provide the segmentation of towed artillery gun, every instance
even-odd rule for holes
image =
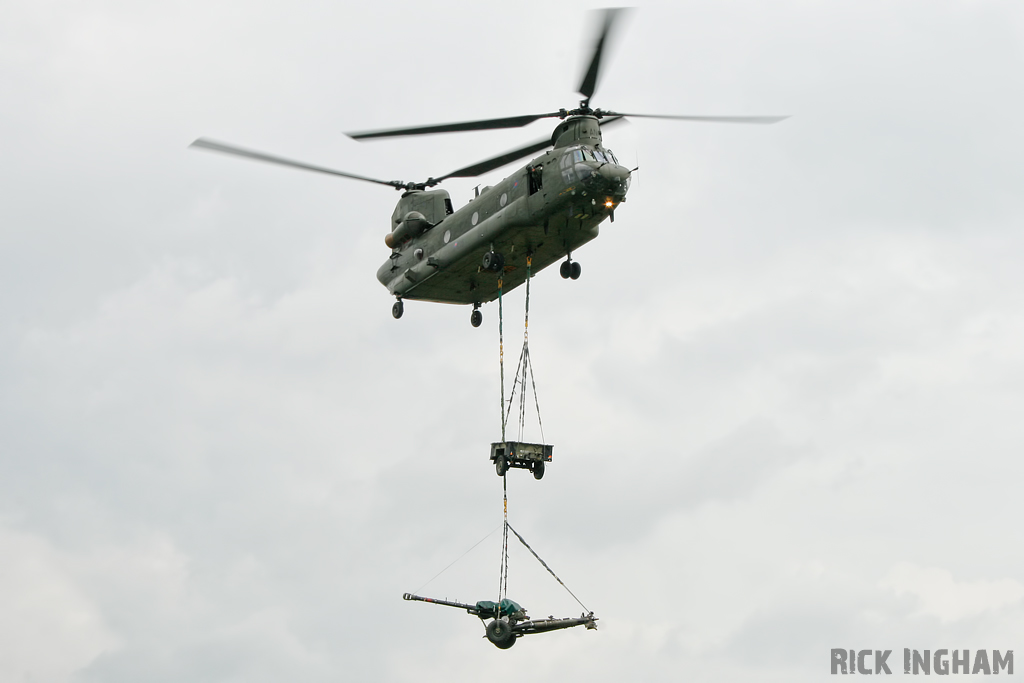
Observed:
[[[465,609],[468,613],[478,617],[483,622],[490,619],[485,628],[485,637],[499,649],[507,649],[512,647],[518,638],[528,635],[569,628],[582,625],[589,630],[597,630],[597,618],[592,611],[577,618],[557,618],[550,616],[545,619],[530,619],[521,605],[507,598],[497,603],[490,601],[479,601],[473,604],[423,597],[405,592],[402,599],[407,600],[420,601]]]

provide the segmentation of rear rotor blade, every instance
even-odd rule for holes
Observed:
[[[564,112],[554,112],[550,113],[536,114],[493,119],[392,129],[346,133],[348,137],[358,140],[386,137],[405,136],[464,131],[499,129],[522,127],[542,118],[558,117],[564,116]]]
[[[789,116],[703,116],[677,115],[657,115],[615,112],[611,111],[598,110],[601,115],[606,116],[648,118],[689,121],[706,122],[740,123],[759,124],[773,124],[789,118]]]
[[[386,181],[292,160],[256,151],[246,149],[204,138],[198,138],[190,146],[248,158],[269,163],[353,179],[399,188],[407,186],[403,181]]]
[[[578,91],[586,98],[584,103],[588,104],[595,91],[599,76],[602,56],[611,30],[618,17],[622,12],[622,8],[607,8],[604,13],[602,28],[595,42],[593,54]]]

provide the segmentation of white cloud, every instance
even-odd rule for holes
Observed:
[[[101,607],[87,585],[83,585],[73,569],[74,562],[46,541],[34,535],[13,530],[6,524],[0,523],[0,658],[0,680],[13,682],[60,683],[70,680],[73,673],[84,667],[101,655],[117,648],[120,642],[105,622]]]
[[[900,562],[894,566],[879,584],[900,596],[909,594],[917,598],[918,606],[917,615],[936,617],[943,622],[951,622],[972,617],[1018,603],[1024,595],[1024,585],[1012,579],[979,580],[957,582],[949,571],[934,567],[923,567],[907,562]]]

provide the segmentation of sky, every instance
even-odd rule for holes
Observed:
[[[591,3],[192,2],[12,1],[0,13],[0,526],[0,680],[20,683],[241,682],[555,680],[826,681],[831,648],[893,650],[888,664],[900,675],[903,649],[1024,649],[1024,557],[1020,537],[1024,391],[1024,131],[1024,7],[1008,1],[642,2],[623,21],[592,104],[609,109],[666,114],[791,115],[773,127],[635,120],[605,132],[605,144],[635,171],[627,202],[576,257],[584,271],[577,282],[545,269],[532,283],[530,344],[545,435],[555,453],[542,482],[519,470],[509,473],[509,521],[599,619],[599,628],[530,636],[506,652],[489,645],[478,620],[452,609],[401,600],[404,591],[471,602],[497,597],[502,518],[501,483],[486,456],[500,435],[497,305],[485,305],[483,327],[471,328],[468,308],[408,301],[401,321],[374,275],[389,253],[383,242],[398,194],[381,187],[186,149],[200,135],[377,178],[414,180],[442,174],[549,134],[550,120],[511,130],[355,143],[345,131],[515,115],[575,107],[594,22]],[[582,608],[521,546],[510,546],[509,595],[536,616],[576,616]],[[515,167],[444,183],[457,207]],[[506,355],[519,353],[523,289],[505,297]]]

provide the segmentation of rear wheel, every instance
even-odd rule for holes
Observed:
[[[576,280],[580,278],[581,272],[581,265],[577,262],[572,262],[570,270],[570,275],[571,279]]]
[[[495,460],[495,465],[496,471],[498,476],[504,476],[507,471],[507,463],[506,459],[504,455],[499,455]]]
[[[536,480],[539,480],[543,478],[545,470],[545,465],[544,461],[538,461],[534,463],[533,470],[533,475]]]
[[[471,314],[471,322],[472,326],[476,328],[480,326],[482,322],[482,313],[478,310],[474,310]]]
[[[392,308],[392,313],[394,318],[397,319],[401,318],[404,312],[404,305],[402,301],[397,301]]]
[[[567,260],[561,263],[559,271],[560,275],[563,279],[568,279],[571,275],[572,266],[572,262]]]

